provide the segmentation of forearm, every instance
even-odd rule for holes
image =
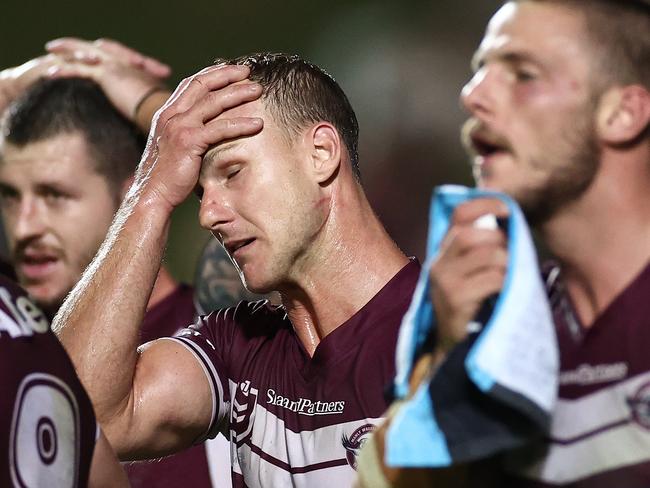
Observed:
[[[98,418],[104,425],[109,434],[113,423],[128,422],[133,406],[133,378],[138,355],[139,329],[160,264],[169,226],[169,211],[158,207],[132,190],[118,212],[106,239],[95,258],[58,312],[53,322],[53,329],[67,350],[94,404]]]

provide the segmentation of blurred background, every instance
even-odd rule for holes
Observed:
[[[170,87],[218,57],[230,57],[257,51],[295,52],[326,69],[341,84],[356,111],[360,126],[360,157],[363,182],[371,202],[394,239],[406,253],[424,259],[428,206],[432,188],[441,183],[471,184],[469,165],[459,143],[458,131],[464,117],[457,95],[470,75],[469,62],[491,14],[499,7],[501,0],[453,0],[385,2],[357,0],[317,2],[287,0],[283,2],[202,0],[58,1],[3,0],[0,21],[0,68],[14,66],[42,53],[45,41],[67,35],[91,39],[109,36],[167,63],[175,70],[169,82]],[[191,198],[174,215],[166,260],[171,272],[178,278],[191,282],[197,257],[210,235],[197,225],[198,202]]]

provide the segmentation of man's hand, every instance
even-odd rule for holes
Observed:
[[[207,67],[195,75],[183,80],[169,99],[155,116],[146,149],[136,175],[135,189],[142,192],[144,201],[153,201],[158,205],[167,205],[169,211],[182,202],[196,186],[203,156],[210,147],[226,140],[252,135],[260,131],[264,125],[262,119],[254,117],[228,118],[220,115],[229,109],[257,99],[262,95],[261,85],[245,81],[249,73],[249,68],[244,66],[221,66]]]
[[[455,209],[451,226],[442,243],[440,254],[433,264],[430,271],[432,301],[438,321],[438,339],[435,356],[445,356],[453,347],[467,336],[467,326],[475,317],[484,301],[502,289],[508,261],[506,237],[501,230],[481,228],[475,225],[476,220],[483,215],[491,214],[498,218],[508,216],[507,206],[498,199],[476,199],[460,205]]]
[[[49,71],[62,64],[62,59],[57,56],[51,54],[39,57],[26,62],[19,66],[5,69],[0,72],[0,113],[2,113],[6,107],[22,94],[28,87],[40,78],[47,76]]]
[[[67,77],[82,77],[91,79],[99,85],[114,106],[128,119],[135,120],[136,110],[146,96],[155,90],[166,91],[162,82],[172,73],[169,66],[142,54],[114,40],[102,39],[90,41],[70,37],[53,40],[46,44],[46,49],[62,61],[49,71],[48,76]]]

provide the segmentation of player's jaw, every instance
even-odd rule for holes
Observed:
[[[232,259],[238,269],[247,289],[252,292],[262,294],[277,290],[286,280],[288,272],[287,257],[284,252],[280,251],[268,239],[256,238],[231,254]]]
[[[252,233],[227,233],[224,231],[218,232],[212,231],[213,234],[224,248],[248,288],[250,282],[251,283],[255,281],[250,270],[256,269],[265,262],[265,258],[261,254],[263,251],[263,246],[260,238]]]

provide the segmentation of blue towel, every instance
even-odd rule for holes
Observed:
[[[429,271],[449,227],[455,206],[478,197],[496,197],[508,205],[509,216],[503,227],[507,234],[508,262],[504,285],[500,293],[485,303],[477,318],[483,325],[453,349],[429,382],[423,382],[395,416],[387,433],[386,448],[386,461],[389,466],[428,467],[442,467],[483,459],[503,451],[519,447],[533,438],[548,433],[551,416],[557,397],[559,357],[552,317],[530,233],[520,208],[512,199],[503,194],[458,186],[448,185],[436,188],[431,202],[427,256],[409,309],[403,319],[397,345],[394,393],[397,398],[405,398],[409,389],[408,381],[418,354],[425,348],[427,337],[435,337],[436,317],[430,299]]]

